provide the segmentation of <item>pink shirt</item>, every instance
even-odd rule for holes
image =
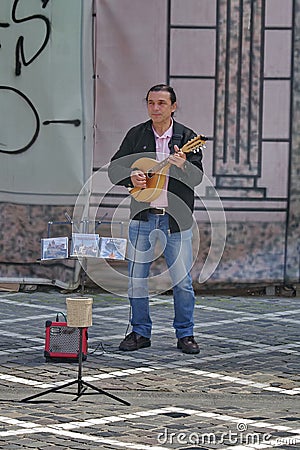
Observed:
[[[161,161],[165,159],[170,155],[170,151],[168,145],[173,133],[173,120],[170,127],[162,136],[158,135],[154,129],[153,130],[155,136],[156,144],[156,157],[157,161]],[[167,191],[168,181],[168,176],[166,176],[165,183],[162,192],[158,198],[149,204],[151,207],[166,208],[168,205]]]

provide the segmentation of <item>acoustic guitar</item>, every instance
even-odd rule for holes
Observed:
[[[158,198],[164,186],[168,170],[170,166],[169,157],[160,162],[150,158],[142,157],[137,160],[131,167],[143,171],[146,176],[146,188],[134,187],[130,189],[130,193],[138,202],[151,202]],[[203,135],[199,135],[186,143],[180,150],[184,153],[188,153],[192,152],[196,153],[205,148],[206,139]]]

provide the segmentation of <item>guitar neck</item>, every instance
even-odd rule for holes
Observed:
[[[201,135],[199,135],[187,142],[180,150],[184,153],[188,153],[193,152],[195,153],[199,151],[203,148],[205,148],[204,145],[206,140],[205,136]],[[167,157],[167,158],[158,163],[149,170],[149,173],[152,174],[159,173],[164,167],[172,165],[169,162],[169,157]]]
[[[151,173],[158,173],[165,167],[171,164],[169,162],[169,157],[167,157],[167,158],[163,160],[151,168]]]

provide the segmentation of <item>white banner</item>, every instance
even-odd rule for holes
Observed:
[[[0,7],[0,195],[0,201],[35,204],[73,204],[82,186],[91,173],[91,164],[93,141],[93,109],[92,92],[93,76],[92,53],[92,0],[1,0]]]

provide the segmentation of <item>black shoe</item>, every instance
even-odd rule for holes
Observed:
[[[151,345],[151,341],[150,339],[140,335],[133,331],[125,337],[125,339],[121,342],[119,346],[119,350],[126,351],[132,351],[137,350],[143,348],[150,347]]]
[[[193,336],[188,336],[178,339],[177,344],[177,348],[182,350],[183,353],[190,354],[198,354],[200,351],[200,349]]]

